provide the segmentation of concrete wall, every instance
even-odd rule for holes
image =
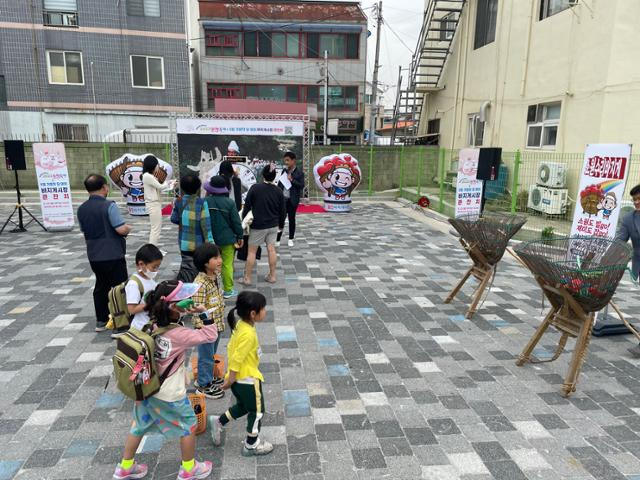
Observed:
[[[533,104],[562,101],[556,152],[582,152],[587,143],[621,142],[639,144],[640,133],[635,126],[640,120],[640,94],[636,84],[640,76],[640,67],[635,60],[640,52],[637,38],[640,3],[616,0],[583,3],[540,21],[538,0],[500,1],[495,42],[473,50],[477,1],[471,0],[465,8],[441,82],[442,90],[429,93],[420,128],[421,133],[425,133],[428,119],[441,118],[441,145],[446,148],[461,148],[467,146],[467,115],[478,112],[484,100],[492,102],[485,127],[484,146],[502,146],[506,151],[526,150],[527,107]]]
[[[104,148],[103,144],[87,143],[66,143],[65,149],[70,180],[72,189],[84,189],[83,182],[87,175],[94,173],[105,174]],[[167,160],[166,144],[107,144],[107,154],[110,162],[127,153],[138,154],[150,153],[156,155],[159,159]],[[33,160],[33,152],[30,144],[25,143],[25,155],[27,162],[27,170],[19,172],[20,186],[24,189],[37,189],[37,182]],[[12,189],[15,182],[14,177],[14,172],[6,170],[4,165],[0,165],[0,188],[7,190]],[[0,158],[4,158],[4,147],[0,143]]]

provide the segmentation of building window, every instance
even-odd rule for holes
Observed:
[[[132,16],[160,17],[160,0],[127,0],[127,15]]]
[[[556,143],[561,110],[561,102],[548,104],[532,105],[528,107],[527,118],[527,148],[554,148]]]
[[[43,0],[43,24],[46,25],[53,26],[74,27],[78,26],[77,1],[75,0]]]
[[[240,53],[240,32],[221,32],[205,31],[206,49],[206,56],[238,56]]]
[[[334,86],[330,86],[328,89],[328,110],[358,110],[358,87],[348,86],[350,87]],[[324,88],[320,88],[319,94],[318,105],[323,107],[324,103]]]
[[[578,0],[540,0],[540,15],[539,20],[542,20],[548,17],[565,10],[571,8],[577,4]]]
[[[86,142],[89,140],[88,135],[88,125],[82,124],[54,124],[55,141],[58,142],[62,141],[65,142]]]
[[[478,146],[482,146],[483,142],[484,130],[485,122],[480,121],[480,117],[479,113],[475,113],[468,116],[468,145],[473,147]]]
[[[300,41],[298,33],[277,33],[275,32],[271,34],[272,46],[272,53],[273,57],[279,57],[300,58]]]
[[[47,65],[48,69],[49,83],[54,84],[69,84],[84,85],[82,58],[81,52],[59,51],[47,51]]]
[[[440,29],[441,29],[439,37],[440,41],[446,41],[451,40],[454,36],[455,31],[457,24],[454,18],[454,13],[449,13],[443,17],[440,21]]]
[[[477,49],[488,44],[493,42],[495,40],[498,4],[498,0],[478,0],[477,5],[475,29],[475,34],[474,49]]]
[[[326,49],[329,58],[340,59],[359,59],[359,34],[335,34],[313,33],[307,33],[306,50],[306,56],[309,58],[322,58]]]
[[[144,56],[130,55],[132,82],[132,86],[138,88],[149,88],[164,89],[163,57],[158,57]]]
[[[244,85],[232,84],[208,84],[207,89],[209,103],[212,107],[212,101],[216,98],[228,98],[251,99],[290,102],[303,102],[316,104],[323,109],[324,95],[324,89],[314,85],[271,85],[249,84]],[[338,87],[329,87],[329,94],[328,109],[333,110],[358,110],[358,86]]]

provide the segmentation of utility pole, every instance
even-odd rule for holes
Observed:
[[[397,132],[398,121],[400,106],[402,91],[402,66],[399,66],[399,72],[397,86],[396,100],[394,105],[393,120],[393,127],[390,144],[395,146],[396,130]]]
[[[326,49],[324,52],[324,121],[323,134],[324,132],[323,141],[323,145],[328,145],[328,131],[327,133],[328,125],[328,86],[329,82],[328,59],[328,52]]]
[[[382,0],[380,0],[376,8],[377,22],[377,35],[376,42],[375,61],[373,75],[370,118],[369,129],[369,145],[373,145],[374,143],[377,108],[378,70],[379,72],[379,60],[380,46],[382,18]]]

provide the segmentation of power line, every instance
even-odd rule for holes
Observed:
[[[414,52],[414,50],[407,45],[402,39],[391,27],[386,21],[385,24],[385,25],[391,32],[401,43],[406,49],[413,54]]]

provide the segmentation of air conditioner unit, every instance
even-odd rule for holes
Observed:
[[[562,163],[548,162],[541,162],[538,167],[537,180],[537,185],[555,188],[563,188],[566,183],[566,165]]]
[[[549,215],[559,215],[566,214],[568,203],[568,189],[557,189],[549,188],[537,185],[531,185],[529,191],[528,204],[528,208]]]

